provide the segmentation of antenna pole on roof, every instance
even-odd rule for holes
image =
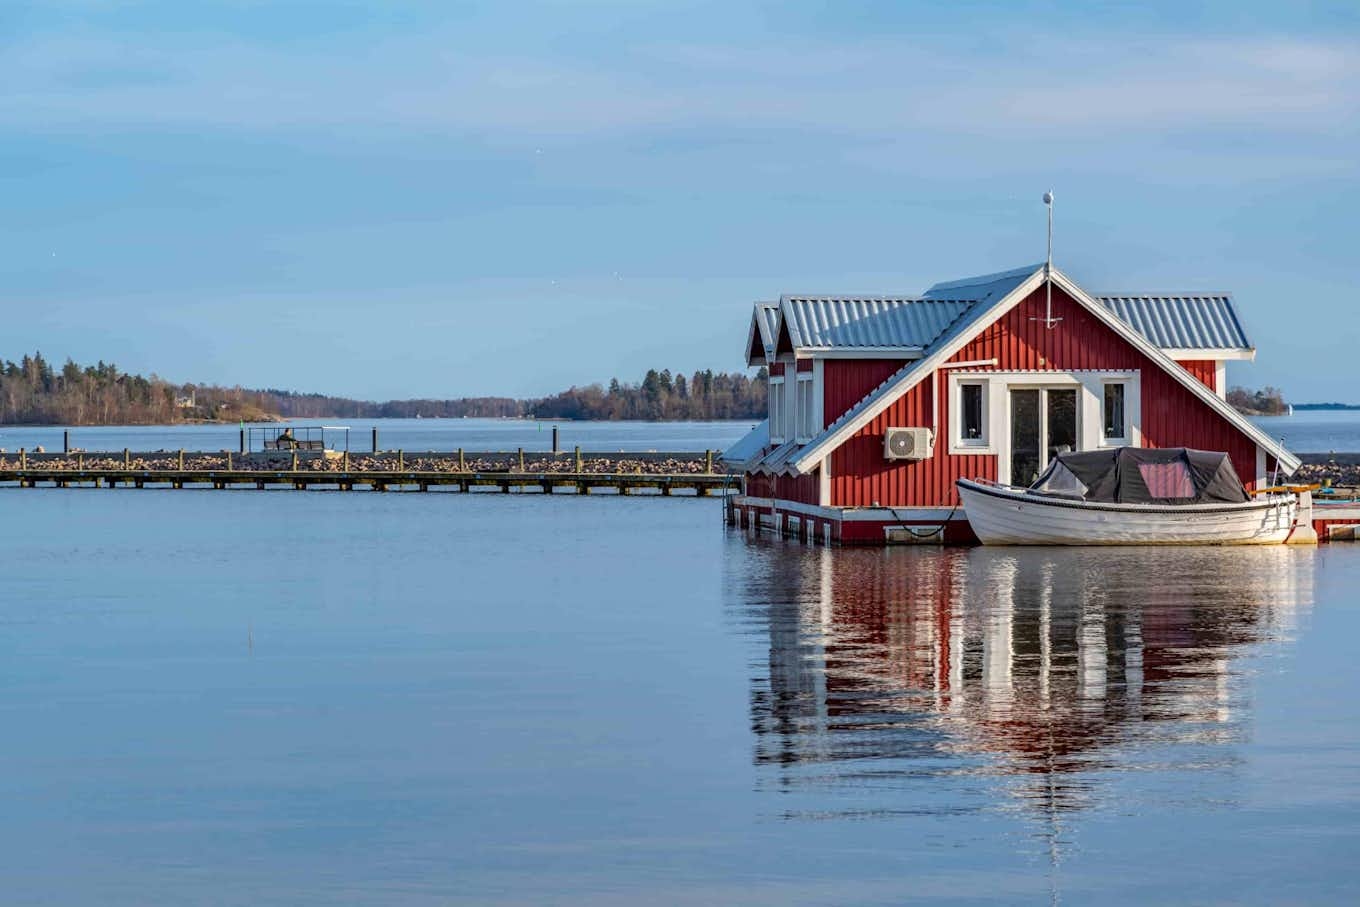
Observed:
[[[1047,329],[1053,329],[1061,319],[1052,317],[1052,299],[1051,295],[1052,281],[1052,244],[1053,222],[1053,194],[1051,190],[1044,194],[1043,201],[1047,208],[1048,229],[1047,234],[1047,254],[1044,273],[1046,288],[1046,313],[1044,318],[1030,318],[1043,322]]]

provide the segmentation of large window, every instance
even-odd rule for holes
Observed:
[[[1125,402],[1125,383],[1105,383],[1104,388],[1103,411],[1103,436],[1106,441],[1125,441],[1128,437]]]
[[[785,436],[784,430],[785,422],[785,411],[784,378],[780,376],[772,376],[769,380],[768,396],[769,400],[769,435],[772,443],[783,443]]]
[[[797,378],[796,391],[796,417],[797,421],[796,438],[799,442],[810,440],[817,428],[813,425],[814,413],[813,375],[806,373],[800,373]]]

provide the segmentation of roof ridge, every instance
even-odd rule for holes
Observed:
[[[1232,297],[1232,291],[1216,291],[1187,290],[1183,291],[1143,292],[1098,292],[1091,294],[1098,299],[1125,298],[1189,298]]]
[[[978,286],[997,282],[1004,279],[1025,275],[1029,275],[1043,266],[1041,262],[1031,265],[1027,265],[993,273],[940,282],[933,285],[926,289],[927,294],[937,291],[970,286]]]

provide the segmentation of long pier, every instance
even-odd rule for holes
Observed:
[[[357,491],[415,491],[594,494],[724,495],[740,491],[740,477],[715,469],[714,453],[525,453],[406,453],[401,451],[329,457],[309,457],[286,453],[273,456],[176,452],[134,453],[126,450],[120,454],[81,452],[57,454],[0,454],[0,486],[74,488],[269,489]]]

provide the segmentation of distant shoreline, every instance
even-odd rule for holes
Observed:
[[[1360,410],[1360,404],[1324,403],[1304,403],[1300,404],[1293,404],[1293,409],[1296,411],[1355,411]]]

